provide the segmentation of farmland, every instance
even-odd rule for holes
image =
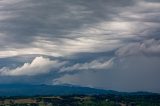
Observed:
[[[0,100],[0,106],[160,106],[160,96],[158,95],[71,95],[69,96],[43,96],[25,97],[1,97]]]

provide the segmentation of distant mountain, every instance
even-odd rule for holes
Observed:
[[[140,94],[147,95],[152,93],[145,92],[147,93],[143,92],[127,93],[113,91],[111,90],[105,90],[97,89],[86,87],[82,87],[70,85],[37,85],[21,84],[1,84],[0,87],[0,96],[31,96],[44,95],[42,96],[47,95],[79,95],[77,94],[82,95],[97,95],[106,94],[123,95],[129,95],[127,94],[136,95]]]
[[[0,96],[27,96],[44,95],[64,95],[81,94],[88,94],[92,95],[95,94],[105,94],[108,92],[105,90],[95,89],[86,87],[82,87],[66,85],[35,85],[19,84],[2,84],[4,85],[0,85]]]

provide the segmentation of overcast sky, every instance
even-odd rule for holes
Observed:
[[[0,0],[0,84],[15,83],[44,84],[51,84],[55,85],[60,84],[69,84],[83,86],[121,91],[143,91],[160,92],[160,17],[160,0]]]

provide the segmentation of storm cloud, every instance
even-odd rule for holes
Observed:
[[[64,83],[86,86],[90,86],[107,89],[111,89],[125,91],[136,91],[141,90],[159,92],[160,84],[158,83],[160,72],[159,73],[160,53],[160,0],[154,0],[96,0],[50,0],[1,0],[0,3],[0,76],[0,83],[14,83],[21,79],[28,83],[61,84],[66,84]],[[146,80],[149,76],[149,79],[146,83]],[[81,79],[83,75],[85,78]]]

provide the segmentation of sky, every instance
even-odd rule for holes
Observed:
[[[67,84],[90,87],[103,89],[129,92],[142,91],[156,92],[160,94],[160,17],[160,0],[0,0],[0,84],[22,83],[33,84],[45,84],[56,85]]]

